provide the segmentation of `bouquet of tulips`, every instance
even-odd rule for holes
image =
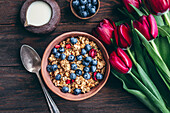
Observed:
[[[118,22],[114,22],[109,19],[105,19],[101,21],[97,27],[93,29],[92,34],[105,43],[108,48],[108,52],[110,52],[110,62],[112,66],[111,73],[116,77],[121,80],[123,84],[123,88],[128,92],[134,95],[152,111],[156,113],[162,112],[165,113],[170,113],[170,73],[169,69],[170,65],[170,57],[167,55],[170,55],[170,21],[169,16],[170,1],[168,0],[123,0],[124,6],[127,8],[118,9],[129,18]]]

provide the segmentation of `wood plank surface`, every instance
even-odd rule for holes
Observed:
[[[19,51],[22,44],[27,44],[33,47],[39,54],[42,57],[44,51],[48,44],[57,36],[65,32],[70,31],[83,31],[89,33],[91,33],[92,28],[96,26],[99,21],[105,18],[110,18],[116,21],[126,18],[116,9],[121,6],[121,2],[118,0],[101,0],[101,7],[99,13],[93,18],[89,20],[80,20],[72,14],[70,9],[68,0],[57,0],[58,3],[61,9],[61,20],[58,26],[54,32],[49,35],[44,35],[42,36],[33,34],[26,31],[22,26],[19,19],[19,15],[20,9],[25,0],[0,0],[0,113],[24,113],[33,112],[48,113],[49,111],[48,107],[45,100],[43,93],[37,78],[34,74],[27,72],[22,65],[20,60]],[[86,100],[77,102],[68,101],[63,99],[59,97],[53,93],[47,88],[52,97],[62,113],[138,113],[149,113],[150,111],[140,102],[133,96],[128,93],[122,89],[122,83],[112,75],[110,75],[109,79],[105,86],[94,96]]]

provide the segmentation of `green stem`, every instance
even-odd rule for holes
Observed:
[[[153,47],[158,56],[162,59],[160,60],[163,60],[160,54],[154,41],[154,40],[149,41],[151,42],[151,44]]]
[[[164,16],[166,24],[170,27],[170,20],[168,16],[168,13],[165,13]]]
[[[139,86],[143,93],[147,94],[146,95],[153,103],[158,109],[160,109],[161,112],[165,113],[169,113],[169,111],[164,104],[165,103],[160,102],[150,91],[146,88],[140,80],[138,80],[138,78],[131,72],[128,73],[132,76],[132,77],[138,86]]]
[[[113,40],[114,39],[110,38],[112,44],[114,44]]]
[[[127,48],[127,50],[131,58],[135,65],[137,64],[137,63],[130,50],[130,48]]]

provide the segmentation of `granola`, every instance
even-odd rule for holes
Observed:
[[[106,63],[103,57],[101,50],[100,50],[95,42],[90,40],[86,37],[82,36],[77,36],[79,37],[74,37],[68,38],[60,43],[54,47],[48,59],[49,63],[47,67],[47,70],[49,73],[52,81],[55,86],[60,88],[62,92],[67,93],[72,93],[76,95],[80,94],[81,93],[86,93],[99,84],[99,83],[103,78],[104,72],[105,74]]]

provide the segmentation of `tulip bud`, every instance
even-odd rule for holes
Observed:
[[[150,14],[149,16],[141,16],[138,22],[136,19],[133,23],[134,28],[135,28],[143,34],[145,38],[149,41],[156,38],[158,35],[158,30],[156,21],[154,17],[152,17],[154,16]]]
[[[96,28],[93,29],[92,34],[100,40],[109,45],[111,44],[111,40],[110,40],[113,36],[113,32],[116,26],[114,22],[108,19],[105,19],[103,20],[98,24]]]
[[[144,2],[148,10],[153,14],[157,15],[161,15],[167,11],[169,11],[169,9],[170,1],[168,0],[144,0]]]
[[[129,72],[132,67],[132,62],[130,58],[128,56],[121,48],[117,48],[117,50],[112,52],[110,55],[110,56],[109,60],[113,68],[117,71],[124,74]]]
[[[116,43],[118,47],[125,49],[126,49],[126,48],[131,46],[131,41],[132,43],[131,38],[131,30],[128,24],[124,23],[126,24],[122,24],[115,28],[114,34]]]
[[[123,0],[123,2],[125,6],[129,13],[135,12],[134,11],[134,9],[128,4],[131,4],[137,8],[139,9],[141,5],[142,1],[141,3],[141,0]]]

